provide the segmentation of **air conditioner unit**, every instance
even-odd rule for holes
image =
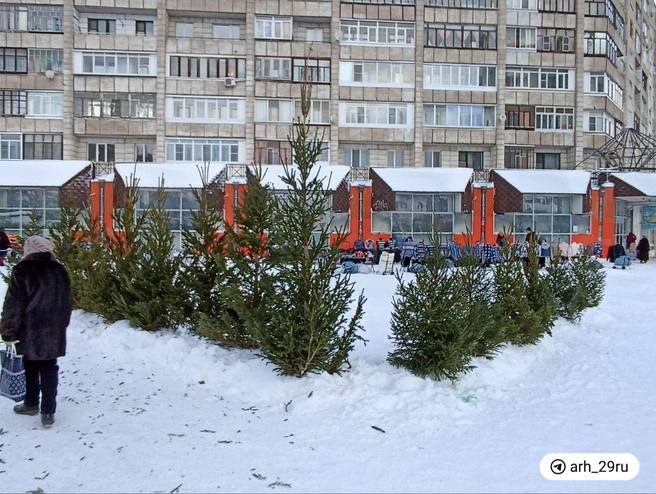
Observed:
[[[226,87],[232,87],[236,86],[236,80],[233,78],[226,78],[224,82]]]
[[[55,75],[55,72],[52,70],[46,70],[44,76],[49,79],[54,79]]]

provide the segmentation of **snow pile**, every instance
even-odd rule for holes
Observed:
[[[252,491],[315,492],[354,491],[438,491],[651,492],[656,484],[656,431],[653,418],[656,392],[653,351],[656,333],[644,323],[656,315],[649,293],[656,271],[651,263],[626,270],[608,270],[608,295],[600,307],[586,311],[578,327],[559,320],[552,337],[530,348],[507,348],[493,361],[477,361],[478,368],[453,385],[417,378],[386,363],[391,302],[397,282],[393,277],[362,273],[353,278],[369,299],[364,323],[369,344],[356,348],[352,371],[342,376],[319,375],[301,379],[279,377],[251,351],[226,351],[182,331],[153,334],[135,330],[123,322],[108,327],[92,315],[76,312],[69,330],[69,356],[60,360],[61,376],[57,422],[52,430],[42,430],[37,418],[15,416],[7,399],[0,410],[0,479],[5,490],[84,491]],[[553,483],[542,478],[537,467],[545,453],[560,452],[631,452],[641,461],[642,469],[636,480],[624,483]]]
[[[10,161],[0,161],[0,186],[7,187],[11,186],[18,187],[60,187],[80,173],[86,168],[90,166],[89,161],[35,160],[12,160]]]
[[[617,178],[634,188],[638,190],[647,196],[656,196],[656,173],[634,172],[624,172],[620,173],[613,173],[612,176]]]
[[[428,192],[463,193],[472,176],[474,170],[466,168],[372,168],[375,174],[379,176],[394,192]]]
[[[168,162],[166,163],[116,163],[115,170],[123,179],[125,183],[129,182],[131,176],[139,180],[139,187],[146,188],[157,188],[163,179],[163,184],[165,188],[199,188],[203,186],[200,172],[204,172],[204,167],[208,166],[208,177],[210,182],[217,178],[226,165],[217,163],[204,164]]]
[[[523,194],[586,194],[590,183],[591,176],[590,172],[579,170],[520,170],[495,170],[494,173],[497,174]]]

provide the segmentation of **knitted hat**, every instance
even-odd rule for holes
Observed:
[[[27,238],[24,244],[23,249],[23,257],[36,253],[53,253],[54,249],[53,243],[49,240],[43,237],[36,235]]]

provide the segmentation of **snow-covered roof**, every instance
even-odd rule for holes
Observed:
[[[431,168],[409,167],[407,168],[374,168],[375,173],[395,192],[436,192],[459,193],[464,192],[473,174],[473,170],[468,168]]]
[[[200,188],[203,186],[201,178],[201,172],[206,164],[202,164],[171,162],[163,163],[116,163],[115,170],[127,183],[132,175],[139,181],[137,185],[141,188],[157,188],[163,178],[165,188]],[[209,169],[209,181],[214,180],[223,170],[225,166],[224,164],[213,163],[208,165]]]
[[[321,165],[317,167],[316,176],[321,179],[327,190],[335,191],[341,183],[348,175],[351,167],[339,165]],[[285,176],[283,165],[262,165],[263,182],[274,190],[285,190],[288,188],[281,178]]]
[[[512,170],[495,170],[495,174],[497,174],[523,194],[586,194],[590,183],[591,173],[583,170]]]
[[[614,173],[611,175],[625,182],[628,185],[638,190],[647,196],[656,196],[656,173],[634,172],[624,172],[620,173]]]
[[[0,161],[0,186],[25,187],[58,187],[63,185],[85,169],[91,163],[85,161],[44,160],[12,160],[8,161]]]

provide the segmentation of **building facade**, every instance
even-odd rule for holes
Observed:
[[[495,168],[571,168],[625,125],[652,135],[654,127],[654,41],[656,22],[652,0],[31,0],[0,2],[0,160],[55,159],[109,162],[159,161],[279,164],[290,156],[286,138],[292,121],[299,112],[300,82],[306,73],[314,82],[311,119],[326,142],[322,162],[357,167],[467,167],[479,171]]]

